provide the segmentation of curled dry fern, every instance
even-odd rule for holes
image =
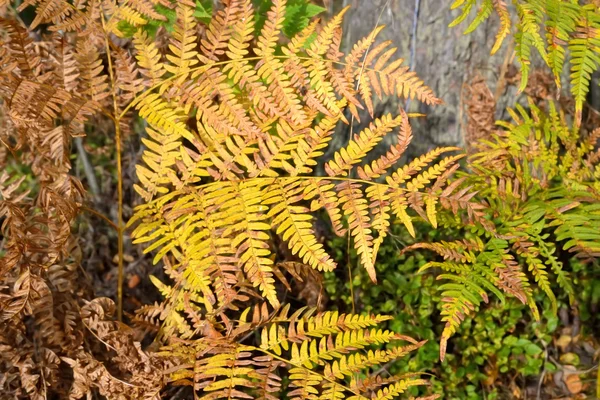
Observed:
[[[599,40],[600,10],[597,2],[592,2],[565,0],[513,0],[514,10],[512,14],[505,0],[454,0],[450,9],[461,9],[460,15],[450,24],[454,26],[460,24],[472,14],[476,15],[464,33],[470,33],[494,13],[499,19],[500,25],[491,54],[496,53],[512,30],[513,18],[517,20],[514,36],[516,56],[521,65],[521,81],[520,90],[524,90],[527,84],[530,68],[532,48],[535,48],[554,75],[557,86],[561,87],[561,77],[564,67],[567,49],[570,53],[570,76],[571,92],[575,99],[577,125],[581,120],[582,108],[589,90],[591,75],[600,65]]]
[[[1,224],[0,261],[0,397],[20,399],[69,398],[91,397],[96,391],[108,398],[157,399],[162,385],[164,359],[143,352],[132,331],[114,322],[109,310],[114,307],[108,299],[93,299],[91,286],[82,273],[82,251],[71,229],[86,199],[82,182],[71,173],[71,148],[73,137],[83,136],[85,126],[91,118],[105,115],[109,95],[108,76],[104,73],[102,60],[94,43],[98,36],[99,14],[82,8],[75,11],[70,3],[57,1],[29,2],[22,3],[23,8],[37,2],[37,14],[31,26],[54,22],[61,23],[77,14],[83,17],[72,29],[81,29],[81,35],[75,40],[64,32],[52,33],[38,41],[15,19],[0,19],[0,144],[5,152],[0,159],[0,220]],[[131,71],[127,56],[118,60],[118,75]],[[118,379],[124,375],[128,376],[129,382]],[[125,92],[129,89],[123,84],[118,87]],[[20,171],[20,180],[11,172]]]
[[[487,218],[497,226],[492,235],[489,229],[475,229],[468,240],[434,243],[421,243],[408,247],[404,251],[420,248],[428,249],[443,257],[443,262],[429,262],[421,269],[438,268],[444,272],[437,277],[447,282],[440,287],[445,305],[442,311],[446,324],[442,337],[442,358],[447,340],[454,333],[466,314],[470,313],[483,302],[488,302],[488,292],[493,293],[504,302],[503,292],[529,305],[536,319],[540,316],[534,300],[534,292],[539,289],[548,296],[556,312],[556,297],[551,288],[552,279],[573,299],[572,280],[565,269],[558,251],[562,250],[584,260],[592,260],[600,256],[600,153],[597,142],[600,133],[597,129],[584,138],[567,124],[565,116],[551,103],[547,114],[530,102],[530,114],[518,105],[517,111],[509,110],[515,122],[510,123],[498,122],[503,130],[478,143],[475,153],[469,157],[469,173],[459,173],[460,177],[449,185],[461,190],[477,190],[476,198],[490,206],[486,208]],[[452,217],[444,219],[444,223],[459,227]]]

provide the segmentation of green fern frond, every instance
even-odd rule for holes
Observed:
[[[453,193],[464,191],[472,206],[463,208],[477,226],[466,235],[481,235],[481,242],[476,246],[467,241],[443,241],[436,243],[418,243],[403,250],[426,249],[434,252],[445,261],[429,261],[421,270],[440,269],[445,272],[437,277],[446,281],[440,287],[444,302],[442,309],[446,324],[442,337],[442,357],[446,341],[456,330],[466,315],[471,313],[487,300],[487,293],[493,293],[502,300],[505,294],[515,297],[529,306],[535,319],[539,320],[540,316],[534,298],[538,290],[545,294],[556,313],[557,301],[551,285],[555,282],[573,300],[572,279],[557,253],[561,250],[585,259],[597,258],[600,249],[598,193],[591,179],[593,166],[584,162],[590,152],[596,151],[596,145],[582,149],[578,129],[570,127],[564,114],[551,104],[546,113],[530,102],[530,111],[521,106],[509,111],[514,121],[498,123],[502,130],[479,142],[475,153],[469,156],[468,163],[469,172],[458,172],[460,178],[450,183],[439,198],[441,206],[457,209],[462,207],[460,193],[453,203],[446,198]],[[462,222],[449,219],[449,225],[466,231]],[[489,208],[477,207],[478,202],[489,203]],[[485,224],[492,224],[495,229],[485,228]],[[399,182],[403,175],[392,176]]]

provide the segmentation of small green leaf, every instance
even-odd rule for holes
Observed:
[[[542,353],[543,350],[540,347],[533,343],[530,343],[525,346],[525,352],[529,355],[537,355],[541,353]]]

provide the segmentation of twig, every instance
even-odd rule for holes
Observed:
[[[123,214],[123,186],[121,148],[121,135],[120,126],[121,118],[125,115],[125,111],[119,115],[119,109],[117,101],[116,84],[114,73],[109,41],[109,33],[106,27],[106,20],[103,12],[101,20],[104,36],[108,66],[108,69],[112,92],[113,101],[115,134],[117,173],[117,192],[118,200],[117,223],[118,268],[117,289],[117,318],[120,323],[122,321],[123,307],[123,292],[124,270],[124,248],[123,237],[124,233]]]
[[[97,216],[105,221],[112,227],[116,230],[118,231],[118,226],[108,218],[108,217],[93,209],[82,205],[81,210],[88,212]]]
[[[75,142],[78,152],[79,158],[82,162],[89,188],[93,196],[94,202],[97,202],[99,197],[98,197],[100,192],[98,183],[95,175],[94,170],[90,162],[84,147],[83,142],[81,137],[76,137]]]

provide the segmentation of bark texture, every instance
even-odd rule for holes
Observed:
[[[386,29],[379,35],[379,40],[392,40],[398,49],[398,56],[405,60],[406,65],[412,65],[420,78],[445,102],[440,106],[430,107],[415,101],[410,102],[408,111],[426,113],[427,117],[412,121],[414,138],[407,155],[411,158],[437,146],[463,145],[465,128],[461,96],[463,85],[468,84],[478,74],[484,77],[490,86],[491,92],[497,94],[497,117],[501,117],[504,109],[517,101],[516,87],[506,84],[505,75],[515,75],[517,69],[509,62],[512,54],[511,42],[509,37],[495,56],[490,56],[490,51],[495,40],[498,24],[494,15],[469,35],[462,34],[469,21],[451,29],[449,25],[459,13],[449,9],[451,2],[439,0],[336,0],[330,3],[330,13],[335,13],[349,4],[351,8],[345,19],[344,42],[347,47],[366,35],[378,25],[386,25]],[[399,107],[407,107],[401,100],[391,98],[377,103],[375,117],[388,112],[397,113]],[[344,134],[338,134],[333,147],[341,146],[348,138],[348,128]],[[352,132],[358,132],[364,127],[355,121]],[[415,25],[415,6],[419,2],[419,10]],[[534,59],[532,71],[540,61]],[[519,101],[525,100],[525,96],[521,94]],[[416,38],[411,39],[416,28]],[[496,84],[502,85],[496,92]]]

